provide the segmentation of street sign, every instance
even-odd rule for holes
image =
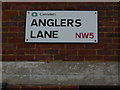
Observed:
[[[27,11],[26,14],[26,19],[25,36],[25,42],[28,43],[98,43],[98,12],[96,11]]]

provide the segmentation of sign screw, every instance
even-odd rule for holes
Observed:
[[[25,40],[28,41],[28,39]]]

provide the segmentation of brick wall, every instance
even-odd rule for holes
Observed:
[[[118,14],[120,9],[119,7],[119,3],[115,2],[88,2],[79,2],[81,3],[75,2],[56,2],[46,3],[40,2],[34,3],[36,2],[31,3],[25,2],[21,3],[15,2],[4,2],[2,7],[3,11],[2,22],[2,31],[3,39],[2,37],[3,46],[2,44],[3,51],[2,60],[5,61],[55,61],[59,60],[64,61],[117,61],[119,57],[120,53],[120,32],[120,28],[118,25],[119,21]],[[97,10],[99,13],[99,43],[97,44],[25,44],[24,42],[25,14],[26,10],[81,10]],[[20,90],[26,90],[24,86],[12,86],[14,87],[21,88]],[[39,86],[36,90],[44,90],[46,89],[41,89],[39,88],[44,88]],[[63,90],[65,89],[58,89],[61,87],[59,86],[55,86],[58,88],[56,89]],[[7,87],[11,90],[12,90],[10,85],[10,86]],[[68,89],[71,90],[76,90],[78,89]],[[78,86],[75,86],[75,88],[78,88]]]
[[[24,3],[12,2],[4,2],[3,5],[3,14],[2,18],[3,20],[2,25],[3,25],[2,29],[3,33],[3,61],[52,61],[56,60],[69,61],[74,61],[93,60],[106,60],[110,61],[112,60],[116,61],[118,59],[118,55],[120,55],[119,42],[120,44],[120,27],[118,27],[118,14],[119,10],[117,2],[109,2],[103,3],[97,2],[96,3],[90,2],[92,3],[84,2],[86,3],[79,2],[81,3],[75,2],[65,2],[67,3],[61,2],[55,2],[47,3],[40,2],[34,3],[22,2]],[[99,11],[99,44],[25,44],[24,41],[25,15],[25,11],[27,10],[95,10]]]

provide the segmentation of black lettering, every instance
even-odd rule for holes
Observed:
[[[53,38],[58,38],[58,33],[57,32],[59,31],[53,31]]]
[[[50,36],[52,36],[52,32],[51,30],[49,34],[46,30],[44,33],[44,37],[45,39],[47,35],[49,38],[53,38]]]
[[[80,27],[81,25],[81,19],[76,19],[75,22],[76,24],[75,25],[76,27]]]
[[[57,19],[55,19],[55,26],[61,26],[57,23]]]
[[[35,20],[34,18],[31,24],[31,26],[36,25],[34,26],[38,26],[37,23],[36,18]]]
[[[39,37],[44,38],[42,32],[43,31],[39,31],[37,35],[37,39]]]
[[[33,38],[37,38],[34,36],[33,35],[33,31],[31,31],[31,36],[29,37]]]
[[[70,24],[73,28],[73,22],[75,22],[71,19],[68,19],[67,21],[67,25],[69,28]]]
[[[47,21],[47,25],[50,26],[54,26],[54,22],[53,21],[55,20],[51,19],[48,19]]]
[[[39,20],[39,25],[40,27],[42,23],[42,26],[46,26],[46,20],[45,18],[43,22],[40,18]]]
[[[61,19],[61,26],[66,26],[66,19]]]

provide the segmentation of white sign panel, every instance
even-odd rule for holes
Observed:
[[[27,11],[26,14],[26,19],[25,36],[25,42],[28,43],[98,43],[98,12],[96,11]]]

